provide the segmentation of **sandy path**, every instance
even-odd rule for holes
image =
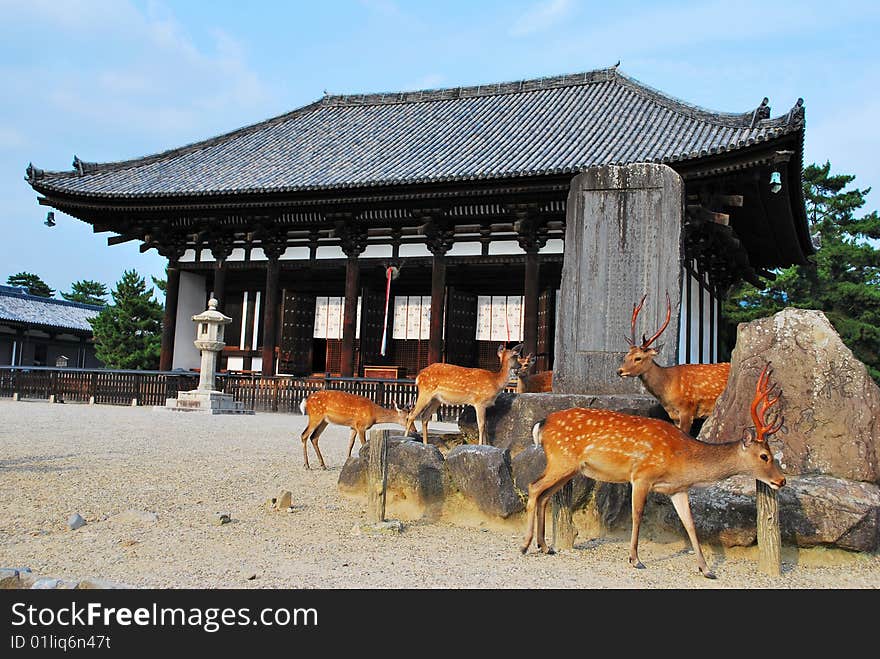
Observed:
[[[627,565],[627,541],[621,538],[579,539],[574,549],[549,557],[531,553],[522,557],[517,550],[524,529],[521,517],[499,524],[409,520],[399,536],[364,536],[351,530],[365,519],[363,504],[338,494],[336,484],[347,447],[348,429],[330,426],[322,437],[321,448],[330,470],[303,470],[299,434],[304,425],[302,416],[262,413],[251,416],[206,416],[153,409],[21,402],[0,399],[0,567],[27,566],[40,575],[74,579],[96,577],[148,588],[742,588],[880,588],[880,556],[821,550],[797,551],[785,548],[783,577],[773,579],[758,573],[755,550],[728,551],[704,545],[707,559],[720,578],[712,582],[697,575],[685,542],[661,543],[643,536],[639,552],[647,570],[635,570]],[[296,512],[270,512],[263,503],[282,488],[292,491]],[[158,521],[141,521],[115,517],[131,509],[157,513]],[[66,519],[78,511],[89,523],[75,532],[67,529]],[[217,527],[209,522],[212,513],[229,512],[234,522]]]

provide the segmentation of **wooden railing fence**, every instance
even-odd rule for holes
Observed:
[[[189,371],[150,371],[19,366],[0,366],[0,398],[17,396],[21,399],[51,399],[60,402],[150,406],[164,406],[166,399],[176,397],[178,392],[196,389],[200,374]],[[259,374],[218,373],[216,384],[219,390],[232,395],[235,400],[243,402],[248,410],[300,414],[299,405],[303,398],[320,389],[334,389],[362,395],[385,407],[393,407],[395,402],[402,407],[413,405],[418,391],[414,380],[347,377],[320,377],[263,376]],[[455,421],[464,406],[443,404],[438,411],[438,419],[445,421]],[[512,384],[504,389],[513,392],[516,387]]]

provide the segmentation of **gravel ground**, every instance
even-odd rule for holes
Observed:
[[[699,577],[685,541],[661,542],[643,530],[639,554],[648,569],[636,571],[627,564],[627,537],[579,538],[574,548],[552,556],[518,553],[524,530],[523,517],[497,522],[452,515],[432,521],[404,518],[404,531],[398,535],[362,535],[353,531],[365,518],[364,503],[339,495],[336,484],[347,448],[348,429],[330,425],[320,443],[329,470],[303,470],[299,434],[305,425],[301,416],[265,413],[248,416],[209,416],[156,409],[0,400],[0,567],[30,567],[36,574],[70,579],[101,578],[143,588],[351,588],[485,589],[532,588],[767,589],[870,589],[880,587],[880,556],[827,550],[783,548],[783,576],[774,579],[758,572],[755,548],[734,550],[703,546],[717,581]],[[284,488],[292,492],[294,512],[269,511],[264,503]],[[67,518],[79,512],[88,523],[77,531],[68,530]],[[233,521],[220,526],[210,523],[215,513],[229,513]],[[126,512],[132,510],[157,514],[153,521]]]

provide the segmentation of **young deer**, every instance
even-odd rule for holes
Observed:
[[[478,368],[472,368],[439,362],[431,364],[420,371],[416,378],[418,393],[416,402],[407,419],[406,431],[408,435],[417,417],[421,417],[423,442],[428,444],[428,420],[441,404],[468,404],[474,407],[479,431],[479,444],[487,444],[485,422],[485,410],[493,405],[498,395],[509,381],[512,373],[516,368],[517,358],[522,348],[521,344],[509,349],[502,345],[497,349],[501,367],[496,372]]]
[[[630,336],[627,340],[630,347],[617,374],[623,377],[639,377],[647,390],[656,397],[675,425],[689,434],[694,420],[709,417],[719,396],[725,390],[730,370],[730,363],[702,364],[682,364],[664,367],[655,363],[654,359],[659,353],[660,346],[651,347],[669,324],[671,313],[670,299],[667,292],[667,311],[665,321],[657,332],[649,339],[642,335],[642,343],[637,346],[635,336],[636,320],[647,296],[643,297],[638,305],[633,305]]]
[[[300,436],[303,444],[304,468],[310,469],[306,442],[311,438],[311,442],[323,469],[327,469],[318,446],[319,437],[329,423],[345,426],[351,428],[348,456],[351,456],[356,436],[360,437],[361,447],[366,443],[366,431],[377,423],[394,423],[401,426],[406,425],[408,410],[400,408],[395,401],[395,410],[381,407],[365,397],[336,390],[320,390],[311,394],[300,403],[300,411],[309,418],[307,426]]]
[[[552,392],[552,371],[545,371],[533,374],[529,374],[529,372],[536,362],[535,356],[531,354],[530,355],[518,357],[517,361],[520,365],[517,375],[517,380],[516,393],[531,393]]]
[[[760,374],[751,408],[751,416],[755,426],[754,433],[749,432],[740,440],[719,444],[707,444],[691,437],[666,421],[598,409],[573,408],[554,412],[533,427],[534,444],[543,446],[547,463],[543,474],[530,485],[527,507],[528,529],[521,551],[527,553],[537,522],[537,546],[542,553],[554,553],[546,544],[544,533],[546,507],[550,497],[578,472],[597,481],[620,483],[630,482],[632,487],[632,527],[629,561],[634,567],[645,568],[638,556],[639,527],[648,492],[653,491],[668,495],[687,533],[696,555],[699,570],[706,578],[714,578],[701,551],[689,505],[688,488],[695,484],[715,482],[736,474],[748,474],[776,489],[784,487],[786,480],[769,447],[768,438],[782,427],[783,417],[777,413],[769,422],[766,413],[780,398],[779,394],[771,397],[773,387],[769,388],[769,362]]]

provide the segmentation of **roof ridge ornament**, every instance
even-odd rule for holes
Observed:
[[[31,183],[45,176],[45,171],[41,169],[35,167],[31,161],[26,169],[26,175],[25,179]]]
[[[749,128],[754,128],[759,121],[768,119],[770,116],[771,110],[769,106],[769,101],[768,97],[764,97],[760,105],[754,110]]]
[[[804,98],[799,97],[796,103],[790,110],[787,116],[787,125],[800,125],[804,123],[804,117],[805,113],[804,104]]]

